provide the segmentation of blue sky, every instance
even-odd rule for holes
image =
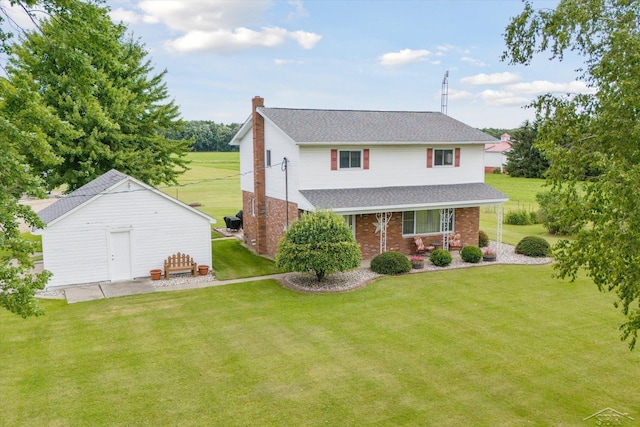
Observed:
[[[249,116],[252,96],[263,96],[267,107],[428,111],[440,111],[442,79],[448,69],[448,115],[473,126],[512,128],[533,117],[533,111],[522,108],[538,94],[549,92],[579,92],[587,90],[581,82],[575,81],[578,62],[573,58],[561,63],[541,57],[530,66],[511,66],[499,60],[504,48],[503,32],[510,19],[522,10],[522,2],[515,0],[330,1],[322,0],[294,1],[244,0],[226,1],[108,0],[112,19],[124,22],[146,46],[156,71],[167,70],[166,80],[170,95],[180,107],[182,115],[186,120],[211,120],[224,123],[242,122]],[[554,7],[558,1],[535,0],[534,7]]]

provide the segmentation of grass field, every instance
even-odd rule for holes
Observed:
[[[612,295],[599,294],[587,279],[569,283],[552,280],[550,266],[493,266],[386,278],[350,293],[313,295],[291,292],[271,280],[195,290],[133,296],[69,305],[59,301],[45,301],[46,316],[25,320],[0,310],[0,393],[2,397],[1,426],[148,426],[169,425],[192,426],[362,426],[436,425],[447,426],[596,425],[582,420],[607,406],[640,420],[640,357],[620,342],[616,326],[623,318],[611,305]]]
[[[545,181],[541,179],[514,178],[507,175],[493,174],[485,174],[485,182],[507,195],[510,200],[504,204],[504,214],[513,211],[525,210],[531,212],[540,209],[536,200],[536,194],[547,190],[544,186]],[[503,241],[513,245],[517,244],[523,237],[530,236],[537,236],[542,237],[552,244],[565,237],[549,234],[545,228],[540,224],[522,226],[503,224]],[[490,239],[495,239],[497,234],[496,207],[481,207],[480,228],[489,234]]]
[[[188,204],[193,203],[199,203],[203,205],[197,208],[219,221],[215,226],[224,226],[223,216],[234,216],[242,207],[242,196],[240,188],[240,170],[239,153],[235,152],[220,153],[216,152],[198,153],[190,153],[187,157],[191,162],[189,166],[190,170],[180,177],[180,185],[168,187],[159,187],[160,190]]]

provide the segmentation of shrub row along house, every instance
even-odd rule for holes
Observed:
[[[230,143],[240,147],[241,185],[243,201],[244,243],[256,253],[274,257],[279,240],[290,223],[306,211],[326,209],[343,215],[361,246],[363,258],[368,259],[389,250],[410,254],[415,251],[414,236],[422,236],[429,242],[448,248],[448,239],[452,232],[459,234],[464,245],[478,245],[480,206],[501,204],[508,200],[505,195],[484,183],[484,144],[497,142],[493,137],[441,113],[431,112],[360,111],[266,108],[262,97],[252,99],[252,113]]]

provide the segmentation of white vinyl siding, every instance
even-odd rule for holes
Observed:
[[[131,264],[132,277],[148,277],[150,269],[162,269],[164,259],[178,251],[192,256],[197,263],[211,266],[211,255],[210,222],[205,218],[174,201],[133,183],[126,182],[107,193],[98,197],[42,230],[43,256],[43,267],[53,273],[47,287],[106,281],[111,281],[110,262],[110,233],[130,232]]]
[[[364,157],[362,161],[362,169],[345,169],[339,174],[329,168],[329,154],[330,146],[295,146],[290,148],[299,152],[299,174],[295,174],[299,180],[299,190],[314,189],[361,188],[427,185],[460,184],[474,182],[484,182],[484,145],[461,146],[461,167],[441,167],[425,168],[425,146],[371,146],[370,151],[370,160],[369,169],[364,169]],[[346,147],[345,150],[357,150],[357,147]],[[293,158],[287,154],[283,154],[288,158],[293,162]],[[289,189],[293,192],[295,187],[290,184]],[[284,188],[283,182],[278,188]]]

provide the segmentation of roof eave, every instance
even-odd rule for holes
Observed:
[[[503,199],[497,199],[475,200],[462,201],[442,203],[416,204],[394,205],[389,205],[358,207],[332,208],[315,208],[318,209],[326,209],[341,214],[369,214],[383,212],[392,212],[416,210],[427,209],[450,208],[461,208],[498,205],[502,204],[509,200],[507,197]]]
[[[338,145],[352,146],[355,145],[371,146],[380,145],[415,145],[419,146],[444,145],[485,145],[487,141],[407,141],[386,140],[382,141],[295,141],[296,144],[300,146],[315,146]]]

